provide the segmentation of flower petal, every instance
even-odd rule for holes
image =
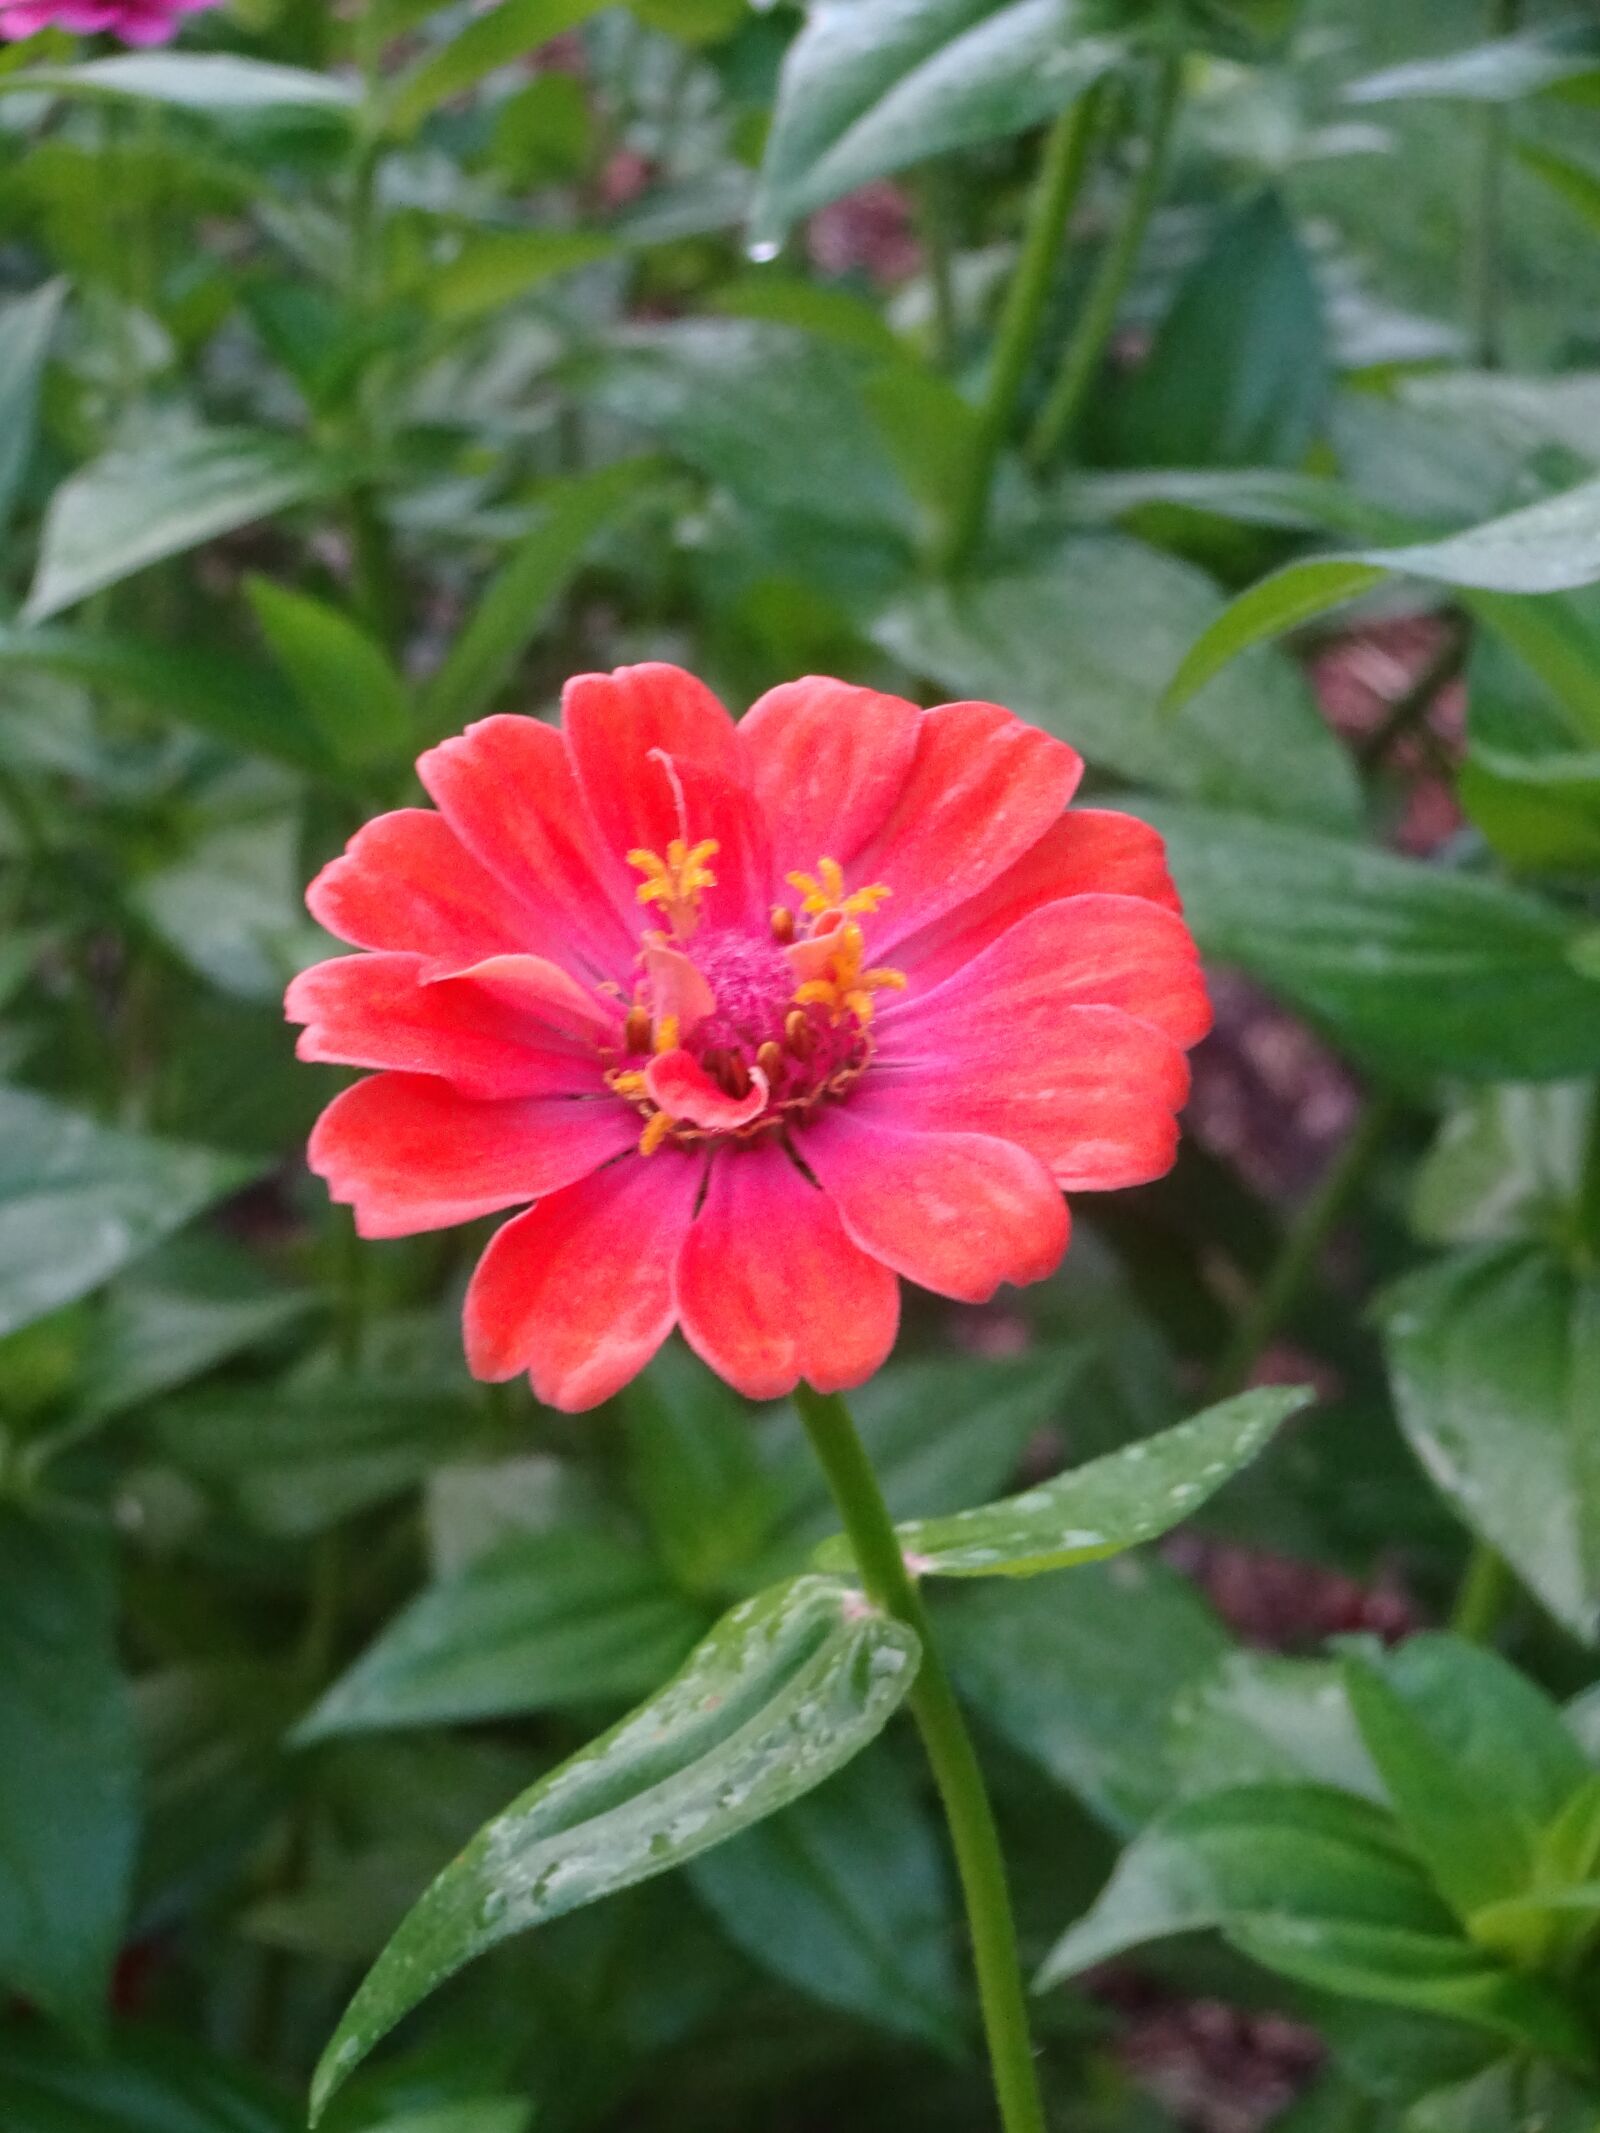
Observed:
[[[327,960],[299,974],[286,995],[286,1018],[306,1025],[296,1048],[300,1059],[439,1075],[467,1095],[488,1099],[551,1094],[596,1094],[603,1088],[603,1068],[594,1033],[584,1034],[572,998],[561,987],[579,991],[569,976],[537,957],[505,957],[477,967],[485,976],[453,975],[429,981],[429,966],[418,956],[381,952]]]
[[[672,839],[715,839],[720,847],[712,863],[717,885],[703,893],[706,916],[715,925],[758,921],[766,912],[768,884],[765,843],[757,809],[747,789],[733,720],[715,697],[696,678],[668,664],[649,663],[571,679],[563,692],[563,725],[576,773],[604,849],[620,857],[637,848],[665,855]]]
[[[1065,1190],[1107,1190],[1145,1183],[1169,1170],[1177,1153],[1177,1114],[1188,1097],[1190,1069],[1182,1050],[1163,1031],[1107,1006],[1060,1007],[1035,1041],[1020,1045],[1004,1021],[974,1021],[939,1055],[902,1067],[881,1064],[873,1074],[873,1097],[898,1124],[922,1131],[974,1131],[1016,1142],[1044,1162]]]
[[[1197,1042],[1211,1026],[1210,1006],[1193,940],[1179,916],[1143,898],[1092,892],[1037,908],[932,990],[913,989],[886,1002],[877,1028],[884,1060],[934,1059],[956,1048],[984,1044],[983,1025],[996,1025],[1023,1058],[1048,1051],[1052,1026],[1064,1006],[1109,1005],[1157,1027],[1185,1048]]]
[[[869,928],[872,959],[881,962],[890,948],[985,887],[1040,837],[1068,803],[1084,768],[1075,751],[995,704],[967,702],[937,706],[924,715],[913,760],[893,809],[880,831],[855,855],[851,884],[884,882],[892,894]]]
[[[835,858],[854,875],[853,857],[883,827],[909,772],[923,718],[920,708],[902,699],[824,677],[810,677],[770,690],[751,707],[736,729],[750,787],[766,818],[771,844],[773,894],[782,895],[789,871],[812,870],[823,855]]]
[[[670,1147],[649,1158],[628,1159],[548,1198],[501,1229],[488,1245],[466,1293],[464,1328],[469,1367],[477,1377],[497,1382],[527,1370],[538,1399],[567,1412],[582,1411],[612,1396],[650,1360],[675,1323],[671,1273],[691,1221],[706,1159]]]
[[[798,1141],[800,1153],[836,1206],[849,1237],[883,1264],[936,1293],[972,1303],[987,1301],[1002,1282],[1028,1283],[1053,1272],[1067,1246],[1068,1214],[1059,1190],[1040,1160],[1012,1142],[978,1133],[907,1132],[894,1125],[885,1101],[863,1101],[859,1095],[812,1120]]]
[[[713,1080],[689,1051],[680,1048],[654,1057],[645,1071],[645,1085],[653,1102],[671,1117],[707,1131],[730,1132],[750,1122],[765,1108],[770,1085],[760,1069],[751,1069],[751,1086],[743,1097],[732,1096]]]
[[[1036,907],[1068,897],[1098,891],[1140,897],[1177,913],[1181,908],[1166,865],[1164,842],[1156,831],[1137,817],[1110,810],[1073,808],[1053,822],[1020,858],[980,892],[895,949],[895,961],[924,991],[961,966]]]
[[[421,808],[397,810],[369,821],[351,838],[344,853],[324,867],[308,888],[306,902],[316,920],[338,938],[361,948],[412,952],[448,966],[466,965],[496,953],[530,948],[539,919],[469,852],[440,814]]]
[[[898,1327],[898,1281],[890,1269],[852,1244],[830,1199],[807,1180],[780,1149],[767,1142],[749,1149],[720,1151],[713,1159],[705,1202],[683,1245],[676,1268],[676,1300],[685,1338],[707,1364],[745,1396],[759,1401],[785,1396],[802,1377],[823,1393],[859,1385],[886,1361]]]
[[[523,1203],[573,1183],[633,1144],[638,1134],[635,1116],[621,1103],[546,1097],[500,1102],[475,1102],[430,1077],[387,1073],[361,1080],[332,1100],[313,1129],[308,1154],[310,1169],[326,1180],[333,1200],[354,1205],[358,1231],[366,1237],[395,1237],[452,1226]]]
[[[629,976],[638,934],[633,883],[619,854],[608,854],[597,842],[561,733],[532,718],[503,714],[485,719],[425,754],[417,764],[420,779],[461,841],[537,920],[536,936],[522,943],[557,962],[617,980]]]

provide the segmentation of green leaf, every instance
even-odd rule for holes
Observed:
[[[348,1732],[457,1722],[624,1700],[642,1694],[682,1661],[705,1626],[700,1611],[668,1586],[650,1555],[598,1525],[581,1525],[506,1541],[455,1577],[423,1590],[330,1688],[298,1729],[302,1742]]]
[[[1579,1183],[1592,1103],[1592,1092],[1586,1083],[1524,1085],[1507,1084],[1470,1092],[1449,1114],[1415,1176],[1411,1219],[1417,1234],[1432,1243],[1465,1244],[1553,1238],[1567,1232]]]
[[[750,1410],[732,1391],[679,1345],[669,1345],[623,1395],[630,1491],[649,1525],[657,1550],[674,1579],[687,1591],[708,1595],[727,1590],[767,1537],[777,1503],[777,1492],[763,1470]]]
[[[70,66],[31,68],[0,77],[0,92],[39,92],[152,102],[216,116],[289,109],[341,118],[348,117],[357,101],[355,86],[334,76],[224,53],[126,52]]]
[[[469,232],[455,256],[445,264],[431,266],[416,290],[436,317],[454,324],[499,312],[548,279],[613,255],[619,250],[616,239],[598,230],[481,230]]]
[[[194,1393],[165,1407],[156,1417],[159,1440],[172,1461],[216,1490],[252,1524],[267,1533],[292,1537],[313,1534],[369,1505],[412,1488],[442,1453],[457,1443],[475,1411],[469,1390],[454,1383],[435,1387],[414,1378],[372,1376],[318,1380],[282,1386]]]
[[[921,1575],[961,1577],[1028,1576],[1121,1553],[1178,1525],[1260,1451],[1283,1420],[1312,1397],[1307,1389],[1274,1387],[1244,1393],[1154,1437],[1139,1441],[1006,1499],[944,1517],[901,1524],[896,1530],[906,1554]],[[817,1552],[819,1567],[839,1569],[849,1566],[848,1544],[838,1537]]]
[[[695,1860],[688,1869],[691,1883],[734,1942],[772,1974],[843,2012],[957,2057],[965,2044],[966,2012],[954,1961],[955,1925],[940,1842],[918,1794],[893,1756],[874,1752],[858,1757],[821,1787],[731,1842]]]
[[[8,1333],[92,1290],[118,1269],[252,1177],[255,1165],[210,1150],[111,1129],[30,1092],[0,1086],[0,1334]]]
[[[57,278],[0,306],[0,530],[6,525],[37,440],[37,416],[40,387],[68,289],[65,279]]]
[[[1161,690],[1185,647],[1223,606],[1202,572],[1129,539],[1083,537],[1017,572],[957,586],[925,589],[891,606],[872,634],[916,672],[929,674],[952,693],[996,700],[1076,745],[1096,767],[1182,796],[1334,829],[1353,828],[1359,818],[1357,785],[1348,759],[1318,714],[1302,678],[1269,648],[1256,651],[1226,685],[1207,692],[1180,723],[1163,718],[1159,709]]]
[[[1540,1982],[1510,1971],[1457,1935],[1453,1920],[1379,1810],[1352,1795],[1311,1786],[1261,1785],[1185,1800],[1150,1824],[1125,1850],[1095,1907],[1056,1943],[1039,1976],[1041,1988],[1155,1939],[1215,1927],[1244,1954],[1299,1981],[1339,1995],[1442,2014],[1579,2064],[1591,2055],[1584,2027],[1562,1998]]]
[[[1150,359],[1136,369],[1112,399],[1110,414],[1124,457],[1146,464],[1193,467],[1297,468],[1315,436],[1329,390],[1328,348],[1319,292],[1309,259],[1279,195],[1269,190],[1223,220],[1210,247],[1184,279],[1158,331]]]
[[[329,954],[329,936],[307,916],[303,899],[304,876],[297,817],[278,811],[265,819],[221,823],[208,830],[189,851],[134,884],[129,899],[144,921],[189,966],[230,998],[278,1003],[288,980],[299,970]]]
[[[1524,756],[1474,743],[1458,777],[1458,790],[1462,806],[1498,854],[1513,867],[1527,872],[1595,874],[1600,871],[1600,750]]]
[[[1089,0],[824,0],[812,8],[785,61],[750,229],[752,246],[775,248],[795,219],[868,182],[957,148],[1006,137],[1054,116],[1122,58],[1124,40],[1103,34],[1104,13]]]
[[[83,2037],[103,2032],[108,1984],[124,1928],[137,1826],[137,1754],[127,1698],[117,1666],[115,1596],[111,1562],[106,1549],[0,1508],[0,1768],[0,1978]]]
[[[1320,1925],[1366,1925],[1451,1940],[1455,1922],[1401,1843],[1390,1818],[1374,1804],[1340,1791],[1308,1785],[1253,1785],[1183,1801],[1157,1817],[1125,1848],[1095,1906],[1063,1935],[1046,1958],[1037,1983],[1045,1987],[1156,1939],[1273,1916]]]
[[[1519,2055],[1499,2062],[1462,2083],[1435,2091],[1410,2109],[1404,2123],[1404,2133],[1592,2133],[1600,2118],[1600,2089],[1591,2083],[1580,2084],[1554,2066],[1532,2062]]]
[[[1404,62],[1349,84],[1344,94],[1351,103],[1373,104],[1422,99],[1501,104],[1600,74],[1600,41],[1590,29],[1574,25],[1557,25],[1530,30],[1447,53]]]
[[[1440,1738],[1378,1667],[1353,1655],[1345,1664],[1346,1691],[1363,1740],[1379,1772],[1395,1814],[1434,1883],[1464,1923],[1480,1907],[1521,1892],[1530,1878],[1532,1859],[1531,1833],[1508,1808],[1501,1790],[1483,1785],[1483,1773],[1458,1759],[1458,1742]],[[1521,1744],[1502,1742],[1499,1765],[1515,1761]],[[1582,1771],[1574,1744],[1566,1745]]]
[[[1540,178],[1579,214],[1592,231],[1600,232],[1600,169],[1591,163],[1544,143],[1520,141],[1513,144],[1515,155],[1524,168]]]
[[[734,1610],[706,1639],[671,1683],[608,1733],[539,1783],[481,1832],[419,1902],[368,1976],[322,2057],[313,2085],[313,2119],[375,2043],[445,1978],[501,1940],[682,1863],[800,1797],[853,1757],[880,1731],[911,1685],[920,1651],[910,1630],[867,1607],[851,1586],[810,1576],[772,1590]]]
[[[508,681],[599,532],[635,501],[659,467],[654,460],[634,458],[548,486],[541,496],[537,520],[490,581],[421,697],[420,738],[426,742],[451,734],[487,710]]]
[[[1155,1559],[1130,1557],[1085,1566],[1070,1580],[994,1580],[972,1585],[939,1605],[935,1625],[961,1694],[1017,1749],[1077,1796],[1115,1830],[1134,1828],[1166,1802],[1173,1788],[1168,1749],[1169,1714],[1178,1696],[1213,1668],[1229,1645],[1225,1634],[1186,1582]]]
[[[181,429],[112,452],[76,472],[55,492],[42,532],[39,564],[23,619],[41,621],[158,561],[185,551],[322,493],[335,479],[332,468],[300,442],[264,431]]]
[[[1414,577],[1451,586],[1508,594],[1535,595],[1574,589],[1600,580],[1600,481],[1592,481],[1443,538],[1293,562],[1239,596],[1191,647],[1167,686],[1165,700],[1169,710],[1180,707],[1243,651],[1342,604],[1390,576]]]
[[[300,2116],[249,2069],[216,2056],[192,2031],[182,2035],[128,2025],[116,2029],[106,2049],[90,2054],[33,2023],[15,2021],[0,2028],[0,2121],[17,2133],[298,2133]]]
[[[1600,1478],[1594,1448],[1600,1438],[1600,1285],[1539,1245],[1464,1251],[1405,1279],[1381,1300],[1387,1353],[1399,1419],[1414,1451],[1436,1485],[1470,1527],[1502,1553],[1555,1617],[1587,1644],[1600,1641]]]
[[[1087,1350],[1079,1346],[1046,1348],[1009,1358],[931,1358],[892,1364],[852,1397],[852,1407],[891,1512],[898,1517],[942,1514],[1001,1485],[1013,1475],[1029,1439],[1063,1418],[1069,1394],[1086,1366]],[[772,1552],[776,1565],[789,1569],[803,1551],[836,1531],[838,1513],[798,1420],[788,1411],[762,1429],[777,1530]]]
[[[230,653],[189,645],[168,645],[116,633],[60,625],[23,629],[0,625],[0,672],[46,674],[137,702],[250,752],[281,760],[299,768],[325,772],[332,767],[327,752],[292,694],[268,668]]]
[[[1354,1723],[1337,1662],[1293,1659],[1256,1651],[1230,1651],[1213,1671],[1195,1681],[1179,1695],[1172,1712],[1171,1756],[1180,1795],[1195,1796],[1247,1785],[1308,1782],[1349,1792],[1382,1804],[1384,1791]]]
[[[1580,925],[1554,906],[1507,887],[1356,844],[1247,817],[1151,801],[1139,809],[1163,834],[1187,916],[1205,953],[1247,972],[1325,1027],[1339,1044],[1406,1081],[1431,1073],[1481,1080],[1552,1080],[1589,1070],[1600,1046],[1600,988],[1580,967],[1585,935]]]
[[[500,0],[486,12],[469,17],[462,28],[440,48],[421,59],[394,84],[387,101],[386,116],[389,129],[402,137],[414,131],[435,108],[471,90],[488,75],[518,62],[555,37],[579,25],[598,9],[603,0]]]
[[[289,590],[259,576],[249,577],[245,589],[258,622],[274,654],[291,681],[308,718],[333,760],[355,768],[390,759],[404,752],[411,739],[411,717],[406,688],[381,647],[350,617],[305,593]]]

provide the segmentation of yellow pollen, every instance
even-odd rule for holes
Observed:
[[[609,1085],[619,1094],[631,1100],[643,1096],[646,1091],[646,1075],[640,1070],[614,1072],[609,1078]]]
[[[688,938],[698,924],[700,893],[717,885],[717,878],[706,863],[721,849],[715,839],[704,840],[691,847],[683,837],[670,841],[665,859],[649,850],[635,849],[626,854],[628,864],[647,876],[635,893],[640,904],[658,905],[679,939]]]
[[[886,884],[867,885],[846,895],[842,868],[836,860],[824,856],[817,863],[816,876],[798,871],[786,876],[789,885],[802,895],[802,913],[814,917],[837,911],[848,917],[872,914],[892,892]]]
[[[796,1008],[817,1004],[827,1009],[835,1025],[848,1013],[853,1014],[863,1028],[871,1022],[874,1012],[873,994],[884,989],[902,990],[907,985],[904,973],[890,968],[861,968],[865,945],[861,927],[852,920],[840,926],[829,938],[834,948],[825,975],[801,983],[793,997]]]
[[[647,1121],[639,1142],[639,1154],[649,1156],[656,1152],[671,1135],[675,1122],[667,1112],[657,1111]]]
[[[795,938],[796,928],[794,913],[788,906],[779,904],[773,906],[770,917],[771,930],[775,939],[784,944],[791,942]]]
[[[680,1024],[678,1015],[667,1014],[663,1016],[654,1029],[653,1050],[659,1054],[669,1052],[678,1048],[680,1041]]]

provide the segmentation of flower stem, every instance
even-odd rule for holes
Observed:
[[[1515,1581],[1503,1558],[1485,1541],[1475,1538],[1450,1616],[1449,1627],[1457,1636],[1483,1644],[1491,1638],[1515,1593]]]
[[[842,1397],[816,1393],[802,1383],[794,1398],[827,1479],[870,1599],[916,1632],[923,1652],[909,1699],[947,1819],[967,1913],[985,2032],[1003,2133],[1044,2133],[1045,2123],[1034,2063],[1013,1918],[998,1836],[975,1750],[936,1644],[926,1608],[905,1563],[875,1472]]]
[[[1331,1233],[1380,1150],[1394,1115],[1394,1105],[1386,1096],[1372,1098],[1339,1153],[1332,1160],[1315,1191],[1288,1228],[1278,1253],[1251,1303],[1241,1317],[1217,1367],[1215,1393],[1218,1399],[1236,1392],[1246,1384],[1250,1371],[1299,1297]]]
[[[1071,437],[1111,334],[1165,176],[1182,83],[1182,56],[1172,53],[1161,60],[1143,164],[1127,204],[1125,215],[1102,259],[1051,390],[1028,441],[1028,457],[1036,468],[1046,465]]]
[[[1490,103],[1482,115],[1476,222],[1469,239],[1468,286],[1475,360],[1484,369],[1498,368],[1503,358],[1504,232],[1504,195],[1509,126],[1506,106]],[[1486,31],[1490,40],[1510,36],[1516,29],[1520,10],[1517,0],[1489,0]]]
[[[1005,298],[988,382],[971,451],[967,455],[939,561],[945,570],[955,571],[968,559],[982,533],[998,458],[1013,423],[1022,385],[1031,361],[1062,238],[1081,186],[1100,102],[1097,84],[1081,95],[1060,114],[1047,138],[1016,269]]]

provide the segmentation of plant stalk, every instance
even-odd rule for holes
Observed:
[[[1045,2121],[1033,2055],[1014,1923],[998,1835],[976,1753],[938,1650],[927,1610],[906,1565],[872,1464],[842,1397],[816,1393],[802,1383],[794,1398],[827,1480],[870,1599],[916,1632],[923,1653],[908,1703],[922,1739],[946,1816],[966,1908],[985,2033],[1003,2133],[1045,2133]]]
[[[1255,1364],[1298,1299],[1336,1225],[1379,1152],[1395,1113],[1389,1097],[1372,1097],[1340,1152],[1334,1157],[1313,1194],[1289,1226],[1276,1257],[1248,1308],[1238,1321],[1217,1368],[1215,1395],[1220,1399],[1243,1389]]]
[[[1109,340],[1165,178],[1182,87],[1182,58],[1176,53],[1162,58],[1156,82],[1154,106],[1145,143],[1145,157],[1121,222],[1105,252],[1063,356],[1061,367],[1028,441],[1028,457],[1036,469],[1047,465],[1072,437]]]
[[[956,571],[967,561],[982,535],[999,455],[1012,427],[1066,229],[1081,187],[1100,103],[1098,83],[1077,98],[1057,118],[1047,138],[1025,228],[1020,256],[1002,309],[989,378],[972,447],[966,461],[939,560],[945,571]]]
[[[1456,1635],[1479,1644],[1490,1641],[1515,1593],[1515,1581],[1504,1559],[1485,1541],[1475,1538],[1450,1617],[1449,1627]]]
[[[1498,368],[1503,360],[1504,228],[1504,192],[1509,133],[1508,113],[1503,105],[1490,104],[1483,114],[1476,217],[1468,254],[1468,297],[1475,359],[1482,369]],[[1518,0],[1489,0],[1487,33],[1491,40],[1507,36],[1516,30],[1519,12]]]

